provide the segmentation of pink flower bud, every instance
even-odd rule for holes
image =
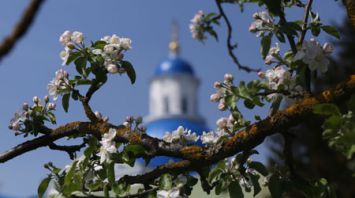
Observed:
[[[47,94],[44,98],[44,102],[47,103],[49,102],[49,98]]]
[[[220,118],[219,118],[216,123],[219,128],[225,128],[227,125],[228,119],[224,117]]]
[[[54,110],[56,108],[56,104],[54,103],[49,103],[48,106],[48,110]]]
[[[234,78],[232,74],[226,73],[224,76],[224,80],[228,82],[232,82]]]
[[[40,99],[36,96],[33,97],[33,101],[36,105],[37,104],[40,102]]]
[[[333,46],[330,44],[329,43],[325,43],[322,48],[324,52],[324,53],[329,54],[333,52]]]
[[[216,94],[212,94],[210,97],[210,100],[213,102],[218,102],[220,98],[220,95],[218,93],[214,93]]]
[[[255,24],[253,22],[249,27],[249,32],[255,33],[257,30],[257,28]]]
[[[222,85],[221,83],[216,81],[215,83],[214,81],[214,87],[215,89],[219,89],[223,86]]]
[[[226,106],[224,102],[220,102],[218,105],[218,109],[221,111],[225,111],[227,107]]]
[[[257,74],[259,78],[263,78],[261,79],[265,78],[265,73],[261,71],[260,70]]]

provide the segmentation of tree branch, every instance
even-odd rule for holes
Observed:
[[[9,53],[13,48],[18,40],[25,35],[25,34],[33,22],[35,17],[39,10],[44,0],[32,0],[32,1],[28,6],[24,12],[20,20],[15,26],[13,30],[10,35],[7,36],[0,45],[0,61],[1,61],[3,57]]]
[[[307,27],[309,15],[310,9],[312,6],[313,0],[308,0],[308,2],[305,8],[304,14],[304,18],[303,22],[301,35],[299,41],[298,40],[298,45],[302,45],[303,42],[307,31]]]
[[[224,20],[227,26],[227,47],[229,56],[232,58],[233,62],[237,65],[240,70],[243,70],[250,73],[251,72],[256,72],[260,71],[260,69],[256,69],[245,66],[241,64],[236,56],[233,51],[235,49],[235,45],[233,44],[232,43],[232,27],[230,22],[228,18],[225,13],[220,1],[218,0],[214,1],[216,2],[219,12],[219,14]]]
[[[52,150],[64,151],[67,152],[71,160],[74,160],[76,157],[76,152],[80,151],[84,146],[85,148],[86,143],[84,141],[82,144],[78,145],[66,146],[62,145],[58,145],[54,143],[51,143],[47,146]]]

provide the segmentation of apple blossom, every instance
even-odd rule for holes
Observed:
[[[181,198],[179,189],[175,188],[174,188],[170,190],[158,190],[157,193],[157,198]]]
[[[112,128],[110,128],[108,132],[104,134],[100,142],[101,144],[100,150],[98,154],[97,154],[100,158],[100,164],[102,164],[105,162],[110,162],[110,155],[113,153],[117,152],[116,144],[115,143],[114,139],[116,135],[116,129]]]
[[[192,34],[192,36],[194,39],[202,41],[203,40],[206,38],[204,34],[204,30],[203,26],[204,22],[204,12],[201,10],[199,10],[196,14],[191,20],[191,23],[189,27]]]
[[[68,77],[68,73],[65,70],[61,69],[55,72],[56,75],[55,78],[54,77],[52,81],[50,81],[47,87],[48,91],[49,91],[49,95],[53,96],[54,101],[55,100],[57,99],[59,95],[69,93],[72,88],[72,87],[69,83]]]
[[[77,44],[81,44],[79,43],[83,42],[83,34],[82,32],[74,31],[71,36],[71,41],[72,41]]]
[[[68,31],[66,31],[60,36],[59,41],[63,46],[68,46],[69,43],[70,45],[71,41],[72,32],[71,32],[67,30]]]
[[[326,55],[332,52],[332,46],[329,44],[325,44],[323,48],[322,47],[316,40],[312,38],[310,41],[304,41],[303,45],[302,46],[298,51],[296,54],[293,59],[294,61],[301,60],[306,64],[307,64],[309,69],[312,71],[316,71],[320,73],[324,73],[328,70],[328,66],[330,62],[327,57]]]

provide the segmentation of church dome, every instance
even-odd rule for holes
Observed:
[[[170,75],[181,74],[185,74],[194,75],[194,71],[192,67],[188,62],[177,56],[170,56],[167,60],[163,61],[155,70],[154,75],[155,77],[159,76]]]

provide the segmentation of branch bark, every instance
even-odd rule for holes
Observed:
[[[29,28],[32,24],[44,0],[32,0],[32,1],[28,6],[24,12],[20,20],[15,26],[13,30],[10,35],[7,36],[0,45],[0,61],[1,61],[3,57],[9,53],[13,48],[19,39],[23,37],[28,30]]]

